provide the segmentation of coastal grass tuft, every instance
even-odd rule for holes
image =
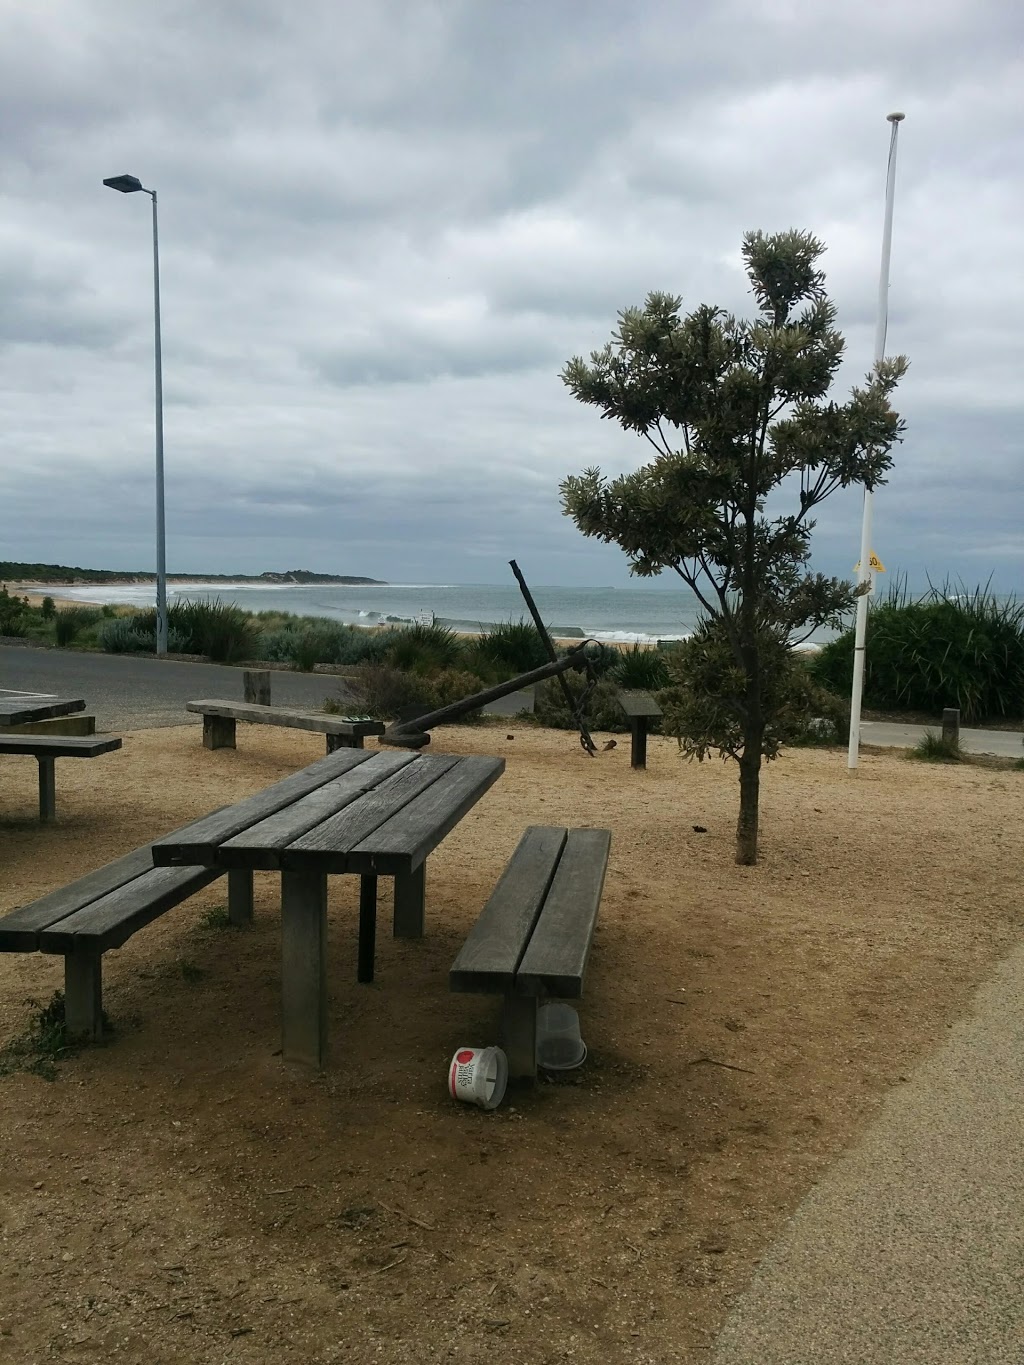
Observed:
[[[66,1024],[64,993],[57,990],[46,1005],[33,998],[25,1002],[33,1011],[24,1031],[0,1049],[0,1076],[23,1072],[38,1076],[47,1081],[55,1081],[57,1077],[57,1063],[84,1045],[84,1041],[69,1037]],[[109,1021],[104,1013],[103,1018],[104,1029],[109,1031]]]
[[[908,752],[908,757],[928,762],[957,763],[962,762],[965,757],[958,742],[944,738],[943,736],[928,729],[915,747]]]

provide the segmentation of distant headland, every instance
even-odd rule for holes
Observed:
[[[96,584],[121,584],[154,582],[157,575],[153,572],[114,570],[99,570],[51,564],[34,564],[0,560],[0,582],[14,582],[28,586],[66,586]],[[258,575],[211,573],[168,573],[166,581],[182,583],[200,582],[293,584],[300,585],[311,584],[370,585],[387,586],[386,581],[368,577],[319,573],[302,569],[282,571],[266,571]]]

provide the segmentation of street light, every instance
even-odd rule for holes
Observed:
[[[167,653],[168,631],[166,577],[164,490],[162,366],[157,207],[157,194],[155,190],[146,189],[137,177],[127,174],[104,178],[103,184],[122,193],[142,192],[150,196],[152,205],[153,265],[154,289],[156,477],[157,586],[156,605],[156,654],[161,657]]]

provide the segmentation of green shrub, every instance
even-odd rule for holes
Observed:
[[[52,619],[55,614],[56,609],[54,600],[52,596],[47,595],[43,599],[40,610],[43,620],[48,621]]]
[[[438,708],[450,705],[485,689],[486,684],[479,676],[463,670],[455,669],[445,669],[430,680]],[[481,712],[478,708],[466,714],[458,723],[474,721],[480,717]]]
[[[539,631],[533,623],[521,618],[518,622],[511,620],[497,624],[489,631],[464,644],[465,661],[476,671],[499,682],[536,669],[548,661],[548,654]]]
[[[404,672],[384,664],[370,663],[360,665],[350,681],[350,686],[360,710],[380,720],[388,721],[405,717],[414,708],[418,708],[421,715],[437,708],[436,692],[430,683],[420,675]]]
[[[926,731],[921,740],[908,753],[908,757],[930,762],[954,763],[963,761],[964,756],[958,741],[950,740],[932,731]]]
[[[71,644],[83,629],[95,623],[98,614],[82,608],[61,608],[54,613],[54,631],[56,644],[62,648]]]
[[[937,716],[945,707],[958,707],[966,724],[1021,715],[1024,699],[1024,604],[1012,599],[1002,603],[984,587],[968,593],[952,594],[947,587],[932,589],[918,600],[909,600],[902,585],[897,584],[885,601],[868,612],[864,705],[883,710],[909,710]],[[815,677],[834,692],[849,694],[852,686],[854,630],[827,644],[809,665]]]
[[[583,714],[587,726],[592,730],[621,733],[629,729],[618,700],[619,687],[611,679],[604,678],[598,680],[585,700]],[[573,712],[566,703],[559,680],[557,676],[538,685],[534,715],[540,724],[553,728],[575,729],[577,725]],[[564,674],[575,707],[589,684],[583,676],[573,671]]]
[[[98,642],[103,651],[115,653],[135,653],[147,651],[153,652],[155,647],[154,637],[139,630],[134,617],[127,617],[105,621],[98,631]]]
[[[620,652],[618,660],[611,664],[610,675],[620,688],[627,690],[643,690],[655,692],[669,684],[669,669],[667,656],[654,649],[635,643],[631,648]]]
[[[387,663],[393,668],[426,676],[457,665],[461,662],[462,647],[459,638],[454,631],[447,627],[436,625],[422,625],[417,623],[395,632],[384,653]]]

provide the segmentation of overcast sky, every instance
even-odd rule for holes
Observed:
[[[592,463],[614,474],[643,463],[646,446],[575,402],[557,377],[564,362],[607,341],[619,310],[658,288],[746,313],[751,307],[738,251],[744,229],[809,228],[829,244],[824,264],[848,344],[843,392],[871,365],[890,110],[902,109],[888,345],[913,361],[896,403],[909,422],[890,483],[876,498],[874,547],[889,570],[1024,588],[1022,519],[1024,10],[1012,0],[672,0],[194,0],[0,0],[0,558],[126,568],[154,567],[153,321],[150,200],[104,189],[102,177],[128,171],[159,191],[164,357],[168,569],[177,572],[309,568],[405,582],[508,582],[512,556],[534,584],[627,584],[622,552],[584,540],[559,510],[558,481]],[[862,497],[851,489],[822,508],[813,567],[846,575],[857,558]]]

